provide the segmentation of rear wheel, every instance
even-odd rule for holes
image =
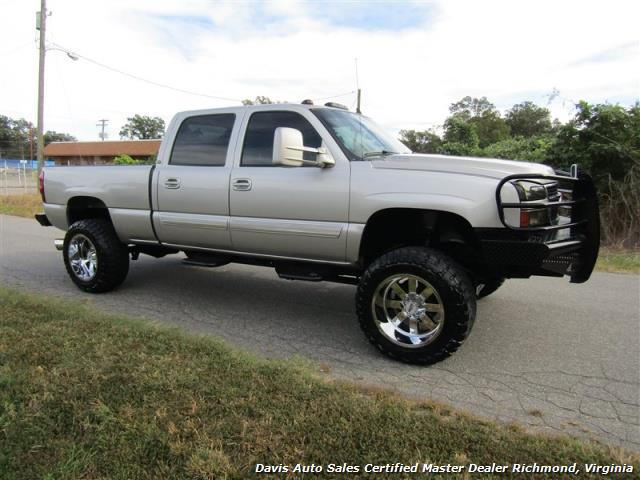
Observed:
[[[107,292],[121,284],[126,278],[129,267],[129,253],[127,247],[120,242],[110,222],[104,219],[87,219],[78,221],[71,225],[65,237],[63,248],[63,258],[68,273],[73,282],[81,289],[87,292],[94,293]]]
[[[455,261],[439,251],[418,247],[405,247],[385,254],[372,263],[362,276],[356,299],[357,311],[361,327],[370,342],[390,357],[417,364],[431,364],[442,360],[455,352],[470,333],[475,317],[475,292],[469,276]]]

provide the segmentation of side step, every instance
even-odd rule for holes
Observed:
[[[288,269],[285,271],[276,268],[276,272],[279,277],[283,279],[290,280],[296,280],[313,281],[318,282],[324,280],[323,276],[315,272],[307,271],[302,270],[298,271]]]
[[[328,281],[353,285],[357,285],[360,279],[356,276],[351,274],[343,274],[319,265],[308,265],[287,263],[275,266],[276,273],[280,278],[288,280],[298,280],[318,282],[323,281]]]
[[[208,254],[193,253],[189,253],[188,258],[183,259],[182,262],[185,265],[205,267],[213,268],[214,267],[218,267],[226,265],[230,262],[230,258],[225,256]]]

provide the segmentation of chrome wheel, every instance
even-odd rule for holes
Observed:
[[[69,264],[75,276],[83,282],[91,281],[96,275],[98,264],[96,248],[89,238],[81,234],[76,234],[69,242],[67,251]]]
[[[422,347],[436,339],[442,330],[445,316],[443,303],[438,293],[430,283],[418,276],[406,274],[396,274],[386,278],[380,283],[374,293],[371,306],[374,320],[379,331],[389,340],[396,344],[406,348],[415,348]]]

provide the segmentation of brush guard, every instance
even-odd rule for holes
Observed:
[[[498,257],[513,264],[532,267],[559,274],[569,274],[571,283],[583,283],[589,279],[597,260],[600,242],[600,233],[599,212],[596,188],[590,176],[578,171],[577,165],[572,165],[570,173],[559,170],[555,170],[555,175],[532,174],[510,175],[501,180],[496,189],[496,199],[500,221],[508,229],[513,232],[519,240],[506,245],[502,242],[484,244],[489,250],[497,247],[500,251],[488,252],[491,257]],[[548,181],[557,181],[559,201],[548,200],[511,203],[502,201],[501,192],[504,185],[515,180],[524,180],[542,185]],[[521,227],[510,225],[505,218],[505,212],[510,209],[543,209],[547,210],[549,218],[556,222],[546,226]]]

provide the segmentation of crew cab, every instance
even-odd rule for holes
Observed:
[[[493,159],[414,154],[368,117],[334,105],[278,104],[181,112],[173,118],[164,137],[155,165],[59,167],[45,168],[39,180],[45,213],[35,216],[42,225],[52,225],[66,232],[64,240],[55,241],[71,279],[84,292],[107,292],[124,282],[131,260],[144,253],[156,257],[184,252],[188,264],[218,266],[233,262],[273,267],[280,277],[293,280],[332,281],[357,285],[356,306],[359,322],[367,338],[386,355],[408,362],[430,365],[455,352],[470,333],[476,314],[476,300],[492,293],[508,278],[526,278],[534,275],[569,278],[574,284],[589,280],[599,249],[599,219],[595,188],[590,178],[573,166],[570,172],[555,171],[547,165]]]

